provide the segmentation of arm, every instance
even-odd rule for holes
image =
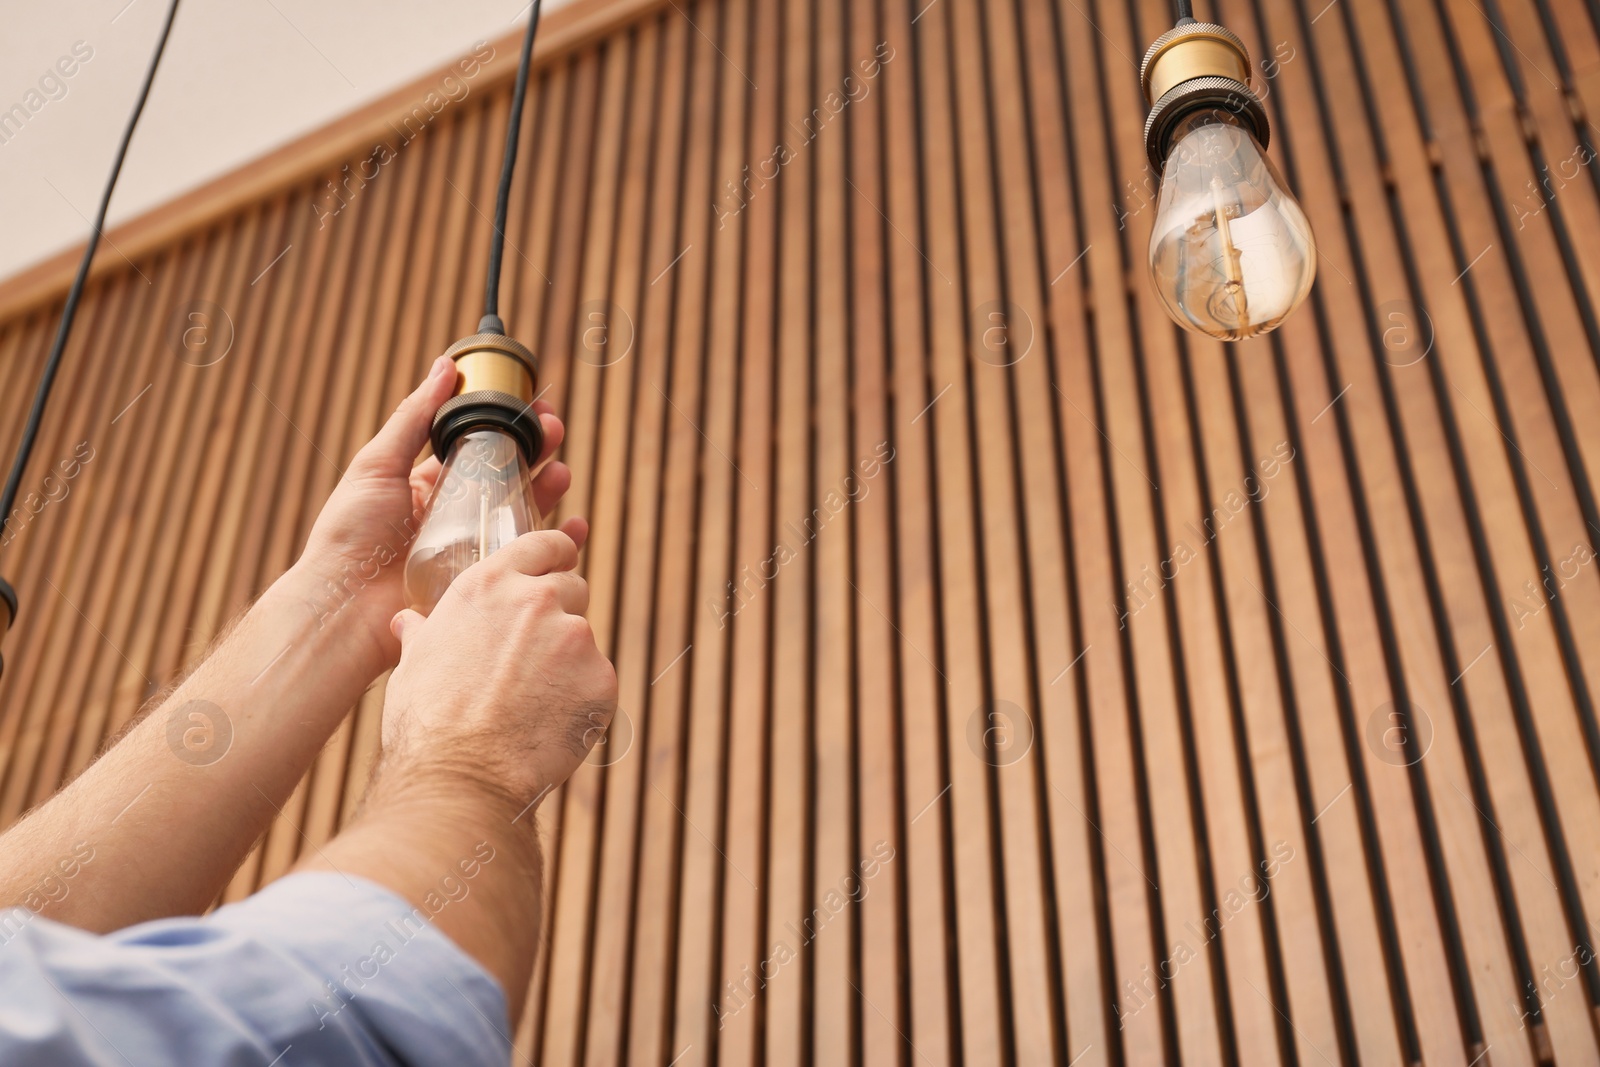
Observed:
[[[380,648],[353,625],[317,628],[309,606],[320,590],[314,576],[293,570],[274,583],[192,675],[80,777],[0,838],[0,902],[29,908],[59,921],[102,933],[156,917],[200,912],[212,903],[348,709],[383,665]],[[57,863],[76,849],[92,857],[67,874]]]
[[[394,662],[399,650],[389,622],[402,603],[402,575],[407,543],[439,469],[438,459],[411,467],[426,440],[433,414],[454,387],[454,365],[443,358],[370,443],[359,452],[319,517],[301,559],[263,594],[193,673],[75,781],[0,837],[0,906],[22,905],[69,924],[103,932],[157,917],[201,911],[213,902],[349,709],[375,677]],[[536,500],[547,511],[565,490],[571,474],[554,462],[535,481]],[[560,443],[562,426],[547,409],[541,411],[549,451]]]
[[[471,892],[435,913],[434,923],[501,983],[515,1025],[524,1001],[536,950],[541,906],[538,850],[532,819],[538,802],[573,772],[610,721],[616,702],[616,674],[597,648],[584,615],[588,601],[587,585],[574,572],[578,545],[564,532],[530,533],[462,574],[427,620],[407,610],[394,619],[403,648],[383,709],[384,753],[361,811],[350,828],[302,864],[302,869],[331,870],[372,880],[432,913],[442,876],[471,875]]]

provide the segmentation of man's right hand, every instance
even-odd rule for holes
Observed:
[[[603,734],[617,705],[617,680],[611,663],[600,653],[585,615],[589,596],[586,581],[574,571],[579,545],[564,531],[529,532],[460,574],[428,618],[408,609],[395,615],[392,626],[401,643],[401,658],[389,682],[382,727],[385,764],[403,763],[409,771],[436,770],[492,785],[520,805],[529,804],[569,777]]]

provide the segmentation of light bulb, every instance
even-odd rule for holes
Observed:
[[[1154,284],[1170,316],[1183,327],[1223,340],[1240,340],[1274,329],[1304,300],[1313,283],[1316,265],[1315,243],[1304,213],[1285,187],[1251,130],[1230,110],[1210,108],[1183,116],[1171,129],[1149,249],[1149,265]]]
[[[407,560],[404,579],[407,604],[424,615],[429,614],[454,579],[464,570],[526,532],[539,529],[539,516],[533,498],[529,468],[515,438],[498,428],[481,427],[462,434],[450,447]]]

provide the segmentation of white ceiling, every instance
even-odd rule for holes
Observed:
[[[126,220],[368,102],[470,50],[476,41],[498,39],[526,18],[527,0],[449,0],[184,0],[112,202],[111,224]],[[20,129],[4,127],[0,144],[0,279],[85,238],[116,147],[165,15],[167,0],[85,0],[75,3],[9,4],[0,41],[0,114],[19,104],[37,109]],[[61,78],[55,65],[65,56],[73,75]],[[92,56],[72,62],[74,46]],[[566,0],[545,0],[546,12]]]

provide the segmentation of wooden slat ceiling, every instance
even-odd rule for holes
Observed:
[[[1313,299],[1271,338],[1228,347],[1180,333],[1162,314],[1142,267],[1155,190],[1141,151],[1137,57],[1171,19],[1163,0],[692,0],[624,6],[624,19],[544,59],[510,217],[508,323],[545,358],[541,384],[568,420],[569,510],[592,517],[593,624],[623,680],[617,733],[545,809],[551,915],[519,1051],[540,1064],[856,1063],[1596,1063],[1600,975],[1587,947],[1600,914],[1600,568],[1593,560],[1600,444],[1600,185],[1589,113],[1600,112],[1600,11],[1577,0],[1221,0],[1213,12],[1251,45],[1273,117],[1272,150],[1321,240]],[[10,822],[73,773],[292,559],[342,463],[447,343],[473,328],[508,91],[504,62],[375,167],[370,132],[342,134],[332,164],[184,222],[183,201],[129,263],[107,246],[47,421],[32,479],[83,442],[93,456],[4,553],[25,605],[0,684],[0,822]],[[349,719],[230,889],[242,897],[335,832],[360,795],[378,740],[381,683]],[[57,311],[34,300],[0,324],[1,424],[14,437]],[[216,317],[204,360],[180,340],[196,309]]]

